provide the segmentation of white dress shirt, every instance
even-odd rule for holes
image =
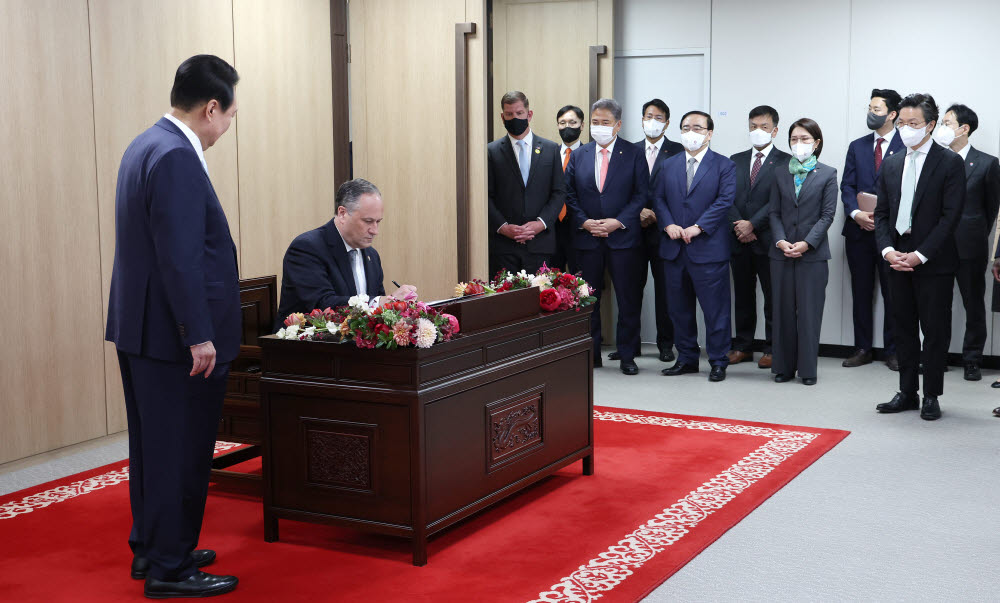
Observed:
[[[573,144],[568,146],[562,142],[560,145],[560,160],[565,163],[566,154],[567,150],[574,152],[578,150],[581,145],[579,138]]]
[[[761,164],[762,167],[768,156],[771,151],[774,147],[773,143],[769,143],[766,147],[762,149],[758,149],[755,147],[751,147],[751,153],[750,162],[749,166],[752,174],[752,169],[754,164],[756,160],[757,153],[762,153]]]
[[[913,169],[915,169],[914,179],[915,187],[919,182],[921,172],[928,153],[934,143],[933,138],[929,138],[924,144],[915,150],[907,148],[902,177],[902,182],[905,182],[910,168],[911,158],[915,165]],[[928,258],[917,250],[913,251],[923,263],[927,263]],[[883,249],[881,254],[884,259],[886,254],[891,251],[896,251],[890,246]],[[916,154],[915,159],[910,156]]]
[[[196,152],[199,159],[206,174],[208,174],[207,164],[205,160],[201,141],[195,133],[184,123],[169,113],[168,113],[163,116],[176,125],[187,138]]]
[[[881,144],[883,162],[889,155],[888,150],[892,142],[893,138],[897,135],[896,128],[894,128],[884,137],[884,140]],[[879,144],[878,140],[881,136],[876,132],[874,133],[873,148],[873,153],[877,152]],[[849,216],[853,220],[858,212],[862,211],[860,209],[854,209]]]
[[[525,153],[529,164],[528,169],[530,170],[531,155],[533,151],[532,147],[533,139],[533,134],[529,128],[525,137],[519,140],[508,134],[508,137],[512,145],[515,157],[518,163],[518,167],[521,168],[520,160],[519,146],[521,142],[524,142],[526,149]],[[543,224],[543,230],[547,229],[547,225],[541,217],[536,217],[536,219]],[[508,222],[504,222],[500,228],[508,224]],[[577,141],[577,146],[579,145],[579,141]],[[499,233],[499,227],[497,231]]]
[[[971,147],[971,144],[967,142],[957,153],[964,160],[962,161],[966,161]]]
[[[358,295],[367,295],[367,283],[364,270],[363,257],[364,253],[363,249],[357,249],[358,253],[353,256],[352,265],[352,271],[358,287]],[[350,246],[345,239],[344,243],[350,260],[352,257],[350,252],[356,249]]]
[[[698,168],[699,168],[709,148],[707,145],[696,155],[693,157],[696,161],[693,167],[692,179],[696,176]],[[690,153],[685,152],[685,175],[688,168],[688,162],[692,157]]]

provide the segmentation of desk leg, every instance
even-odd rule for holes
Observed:
[[[583,469],[582,473],[586,476],[590,476],[594,474],[594,458],[593,454],[587,456],[582,459]]]
[[[264,517],[265,533],[264,538],[266,542],[275,542],[279,540],[278,518],[272,514],[265,511]]]
[[[413,565],[420,567],[427,565],[426,536],[423,534],[420,535],[414,535],[413,542]]]

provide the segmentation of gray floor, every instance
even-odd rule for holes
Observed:
[[[817,386],[807,387],[797,381],[778,385],[753,363],[730,367],[726,382],[707,383],[707,372],[670,378],[660,376],[654,349],[646,345],[638,376],[625,377],[613,361],[595,372],[595,403],[600,405],[850,430],[850,436],[714,543],[647,598],[646,602],[689,601],[1000,601],[1000,421],[989,412],[1000,403],[1000,393],[988,384],[999,375],[989,370],[980,383],[964,382],[958,369],[946,374],[941,421],[923,422],[914,411],[895,415],[876,415],[873,405],[891,398],[899,378],[880,363],[844,370],[837,359],[821,359]],[[0,467],[0,495],[127,457],[127,440],[121,434]]]

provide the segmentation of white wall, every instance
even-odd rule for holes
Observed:
[[[943,110],[953,102],[963,102],[978,112],[981,125],[971,139],[973,146],[996,156],[1000,139],[1000,109],[994,101],[1000,87],[989,66],[1000,53],[1000,40],[995,26],[1000,20],[1000,4],[984,0],[955,0],[946,6],[927,0],[910,0],[904,12],[879,0],[847,0],[811,3],[805,13],[800,2],[781,0],[615,0],[615,53],[654,48],[706,48],[710,57],[711,82],[709,108],[716,125],[712,149],[727,155],[749,148],[746,123],[748,110],[761,103],[775,106],[781,117],[778,147],[787,151],[787,125],[801,117],[811,117],[820,124],[825,137],[822,161],[842,172],[848,142],[869,132],[863,122],[871,88],[895,88],[899,93],[930,92]],[[838,218],[830,230],[832,256],[821,342],[853,346],[850,279],[841,232],[844,214],[838,202]],[[961,299],[956,287],[951,352],[960,352],[964,323]],[[881,346],[881,301],[876,314],[876,346]],[[1000,354],[1000,336],[992,344],[987,340],[986,353]],[[663,100],[670,104],[670,88],[683,82],[664,82]],[[671,106],[673,116],[694,108]],[[915,41],[905,36],[915,30],[923,39]],[[938,30],[951,36],[947,41],[936,38]],[[625,107],[626,115],[639,108]]]

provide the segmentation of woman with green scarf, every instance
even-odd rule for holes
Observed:
[[[797,371],[804,385],[814,385],[816,381],[820,332],[829,272],[827,262],[831,256],[827,234],[836,214],[837,196],[837,173],[835,169],[818,161],[823,146],[821,129],[813,119],[802,118],[789,127],[789,146],[793,156],[786,169],[777,169],[770,195],[770,223],[775,245],[770,251],[773,319],[773,372],[778,383],[792,381]]]

